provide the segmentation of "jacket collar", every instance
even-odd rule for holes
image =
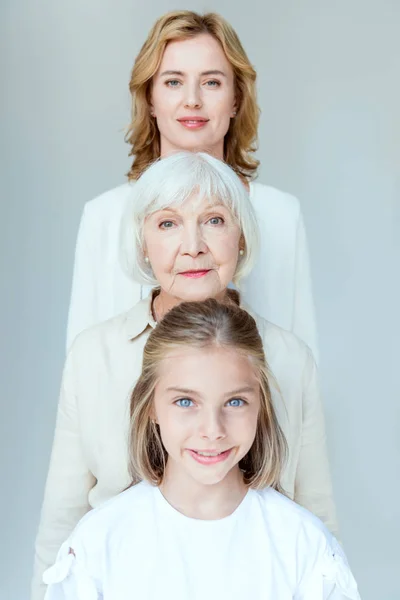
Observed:
[[[141,300],[131,309],[126,314],[125,326],[128,339],[133,340],[144,332],[148,327],[155,328],[157,324],[152,313],[152,302],[154,297],[160,292],[157,288],[149,294],[149,296]],[[246,303],[240,301],[240,307],[251,315],[256,321],[259,327],[259,316],[255,313],[252,310]]]
[[[149,327],[155,329],[156,323],[152,314],[152,303],[154,291],[149,296],[141,300],[131,309],[126,313],[125,328],[128,339],[133,340],[144,332]]]

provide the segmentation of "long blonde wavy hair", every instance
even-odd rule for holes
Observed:
[[[253,317],[237,305],[239,298],[235,290],[230,290],[227,303],[222,304],[211,298],[202,302],[184,302],[170,310],[151,333],[145,345],[143,357],[142,372],[131,395],[130,406],[130,435],[129,452],[130,474],[134,483],[140,480],[146,480],[155,485],[161,485],[168,457],[162,442],[159,426],[151,419],[155,389],[158,379],[158,367],[172,349],[185,347],[198,348],[220,347],[235,350],[248,358],[253,366],[259,382],[260,396],[261,401],[255,438],[249,451],[239,464],[243,474],[244,482],[252,488],[259,489],[269,486],[281,491],[280,480],[287,449],[285,437],[279,425],[273,404],[269,382],[270,376],[264,353],[262,340]]]
[[[218,14],[212,13],[201,15],[192,11],[182,10],[167,13],[156,21],[138,55],[133,66],[129,87],[132,97],[132,110],[131,121],[125,139],[131,146],[130,156],[135,156],[127,177],[131,180],[136,180],[149,165],[160,156],[160,135],[155,119],[150,113],[151,92],[152,80],[160,65],[166,45],[171,41],[188,39],[206,33],[214,37],[220,44],[234,72],[235,92],[237,104],[237,114],[231,121],[224,143],[224,160],[243,178],[250,180],[255,177],[259,162],[252,154],[257,148],[257,137],[259,113],[256,97],[256,73],[247,56],[235,31],[229,23]]]

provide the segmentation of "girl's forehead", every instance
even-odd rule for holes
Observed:
[[[259,397],[260,386],[257,371],[248,357],[232,348],[213,347],[201,348],[194,348],[188,344],[168,353],[159,365],[157,382],[155,390],[155,403],[169,402],[171,395],[194,397],[200,399],[204,402],[219,403],[236,394],[245,394],[253,398]]]
[[[204,378],[204,368],[209,372],[213,371],[217,371],[221,372],[229,367],[229,370],[240,368],[241,375],[246,374],[247,377],[251,371],[256,375],[256,370],[250,356],[234,347],[226,346],[215,343],[210,343],[203,346],[199,346],[188,343],[173,347],[166,351],[158,367],[158,373],[159,377],[187,378],[188,373],[198,375]],[[192,338],[196,340],[196,331],[192,331]]]

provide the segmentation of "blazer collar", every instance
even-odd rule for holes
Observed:
[[[144,332],[148,327],[155,328],[156,324],[152,314],[152,306],[153,292],[149,296],[141,300],[131,309],[126,314],[125,328],[128,339],[133,340]]]
[[[134,339],[143,333],[148,327],[155,328],[157,324],[152,313],[152,302],[155,294],[159,293],[159,289],[154,289],[149,295],[149,296],[141,300],[131,309],[126,314],[125,326],[128,339]],[[259,316],[244,302],[240,301],[240,307],[248,312],[256,321],[259,327]]]

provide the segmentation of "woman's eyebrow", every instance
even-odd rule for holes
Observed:
[[[213,75],[217,75],[221,76],[226,77],[226,75],[223,71],[219,70],[209,70],[201,73],[202,76]]]
[[[206,70],[208,71],[201,72],[200,75],[203,76],[214,75],[218,75],[226,78],[226,74],[222,71],[218,70]],[[169,76],[173,75],[178,76],[184,76],[184,72],[177,70],[166,70],[161,73],[160,76]]]
[[[166,70],[160,74],[160,76],[173,75],[177,75],[182,76],[185,74],[181,71],[173,70]]]
[[[177,212],[174,208],[170,207],[167,207],[158,209],[153,213],[151,214],[156,215],[157,215],[160,213],[168,213],[177,214]]]

